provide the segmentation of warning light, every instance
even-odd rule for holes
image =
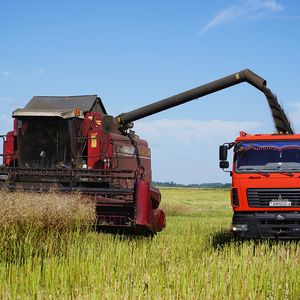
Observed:
[[[74,113],[75,117],[79,117],[81,113],[81,110],[78,108],[74,110]]]

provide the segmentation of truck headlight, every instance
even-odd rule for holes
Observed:
[[[233,224],[232,227],[232,231],[236,232],[237,231],[248,231],[248,224]]]

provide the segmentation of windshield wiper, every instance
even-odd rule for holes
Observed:
[[[285,171],[279,171],[277,172],[288,176],[292,177],[295,175],[291,172]]]
[[[241,171],[246,170],[250,170],[255,172],[264,176],[269,177],[270,175],[269,173],[258,169],[250,168],[243,168],[239,170]]]
[[[267,170],[274,171],[275,173],[279,173],[287,176],[293,177],[294,176],[293,172],[290,171],[294,169],[282,169],[284,170],[280,169],[269,169]]]
[[[282,168],[282,169],[278,166],[275,170],[275,168],[273,169],[269,168],[271,169],[266,169],[268,170],[275,173],[279,173],[287,176],[293,177],[294,175],[295,174],[291,171],[296,170],[298,169],[284,168]]]
[[[264,176],[268,177],[271,175],[267,172],[256,169],[254,169],[255,171],[256,172]]]

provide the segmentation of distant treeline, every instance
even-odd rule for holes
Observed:
[[[231,187],[231,183],[210,183],[192,184],[178,184],[172,181],[170,182],[162,182],[154,181],[151,183],[155,186],[160,187],[175,187],[194,188],[229,188]]]

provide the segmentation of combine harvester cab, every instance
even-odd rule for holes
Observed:
[[[18,109],[13,112],[14,124],[14,130],[1,137],[4,139],[3,164],[0,168],[0,188],[7,188],[11,191],[19,190],[31,192],[46,192],[54,189],[60,192],[79,192],[96,203],[97,224],[100,228],[115,231],[121,230],[133,233],[152,234],[165,228],[165,217],[163,211],[158,208],[160,201],[160,194],[159,190],[151,186],[151,153],[146,141],[141,139],[130,130],[120,132],[118,124],[113,117],[108,116],[100,98],[95,95],[88,96],[60,97],[33,97],[24,109]]]

